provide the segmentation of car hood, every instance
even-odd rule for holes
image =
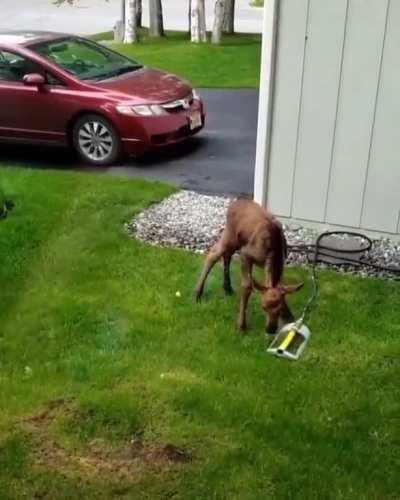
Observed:
[[[165,73],[154,69],[146,68],[142,68],[135,71],[112,79],[96,82],[95,86],[112,91],[119,95],[123,94],[123,97],[144,102],[160,103],[170,101],[184,97],[192,90],[189,85],[174,75]]]

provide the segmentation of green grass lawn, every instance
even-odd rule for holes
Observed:
[[[161,499],[380,499],[399,498],[399,336],[400,284],[351,278],[329,272],[321,273],[321,297],[310,324],[314,334],[301,362],[291,363],[270,357],[265,353],[264,320],[256,297],[251,300],[249,336],[239,337],[234,327],[239,297],[224,298],[221,288],[221,268],[213,271],[203,304],[193,304],[190,295],[203,259],[184,251],[152,248],[128,238],[122,225],[143,208],[173,192],[167,185],[82,174],[1,168],[0,182],[16,206],[9,218],[0,222],[0,499],[90,499],[94,498]],[[305,270],[289,269],[289,281],[307,278]],[[310,288],[292,298],[293,308],[298,311]]]
[[[259,80],[261,45],[260,35],[244,35],[224,36],[222,44],[218,46],[210,44],[196,44],[190,43],[187,33],[177,32],[167,32],[167,38],[154,39],[147,36],[147,32],[143,29],[140,43],[128,45],[124,44],[111,44],[113,49],[144,64],[174,73],[186,78],[194,85],[199,87],[220,88],[258,88]],[[99,40],[110,40],[111,33],[101,33],[92,38]]]

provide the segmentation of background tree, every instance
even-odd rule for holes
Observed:
[[[237,0],[225,0],[224,16],[223,23],[222,31],[227,34],[233,34],[234,32],[235,7],[235,1]]]
[[[116,22],[114,30],[114,40],[115,42],[120,43],[124,41],[125,29],[125,11],[126,7],[125,4],[125,0],[121,0],[121,15],[120,19]]]
[[[149,35],[153,37],[159,37],[164,36],[163,15],[162,4],[161,0],[149,0],[149,12],[150,22],[149,31]]]
[[[138,41],[138,36],[137,13],[137,0],[126,0],[125,5],[126,9],[125,10],[125,24],[124,43],[133,43]]]
[[[189,37],[191,33],[191,14],[192,4],[192,0],[189,0],[188,5],[188,25]]]
[[[206,24],[205,11],[205,4],[204,0],[191,0],[191,41],[195,43],[203,42],[207,42]]]
[[[222,29],[224,17],[224,12],[225,0],[215,0],[214,17],[213,29],[212,34],[212,44],[220,44],[221,40]]]
[[[138,28],[142,26],[142,0],[121,0],[121,17],[116,23],[114,30],[114,41],[121,43],[132,43],[138,41]],[[79,0],[55,0],[54,4],[59,5],[66,3],[72,5]],[[161,6],[161,0],[159,0],[160,4]],[[132,19],[134,15],[135,19]]]
[[[142,0],[137,0],[137,26],[138,28],[142,27]]]

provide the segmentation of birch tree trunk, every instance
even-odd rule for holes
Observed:
[[[136,12],[137,20],[137,26],[138,28],[142,27],[142,0],[137,0],[137,8]]]
[[[235,0],[225,0],[224,18],[222,32],[228,34],[233,34],[234,32],[235,7]]]
[[[203,42],[207,42],[206,20],[205,5],[205,0],[198,0],[199,5],[200,21],[200,40]]]
[[[195,43],[206,42],[207,40],[206,26],[205,11],[205,7],[204,0],[191,0],[191,41]]]
[[[114,41],[118,43],[122,43],[124,41],[125,25],[125,0],[121,0],[121,16],[119,20],[116,23],[114,30]]]
[[[149,14],[150,20],[149,35],[152,37],[160,37],[164,36],[163,16],[162,5],[161,0],[149,0]]]
[[[189,0],[188,5],[188,26],[189,36],[191,33],[191,16],[192,4],[192,0]]]
[[[222,28],[224,16],[224,8],[225,0],[215,0],[214,21],[212,35],[212,44],[219,44],[221,41]]]
[[[125,23],[125,28],[124,43],[133,43],[138,41],[137,13],[137,0],[126,0]]]

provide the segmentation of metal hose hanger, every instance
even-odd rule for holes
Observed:
[[[318,235],[315,244],[310,244],[288,245],[288,250],[293,252],[306,253],[307,262],[311,267],[311,276],[313,288],[312,294],[304,307],[303,312],[299,320],[300,323],[305,322],[309,314],[313,304],[318,294],[319,286],[316,269],[318,263],[322,262],[327,263],[320,257],[327,257],[332,258],[333,251],[337,260],[332,266],[350,265],[368,267],[393,274],[393,280],[400,280],[400,267],[396,268],[387,267],[372,263],[367,260],[358,260],[347,256],[350,254],[360,254],[368,252],[372,248],[373,244],[372,240],[365,235],[359,233],[348,231],[327,231]],[[356,249],[340,249],[321,243],[322,240],[329,236],[334,236],[356,238],[363,241],[364,245]]]

